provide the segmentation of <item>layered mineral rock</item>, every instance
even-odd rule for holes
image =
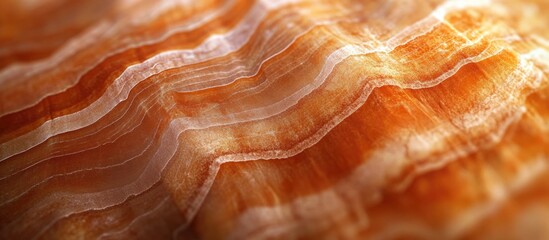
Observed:
[[[82,1],[60,0],[29,1],[5,0],[0,5],[0,239],[280,239],[549,239],[549,41],[548,1],[341,0],[187,1],[157,0]]]

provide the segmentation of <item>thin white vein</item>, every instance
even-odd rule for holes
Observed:
[[[145,23],[157,17],[167,10],[171,9],[180,4],[179,1],[163,1],[155,5],[153,9],[148,8],[141,12],[128,15],[129,19],[118,19],[114,26],[112,22],[102,21],[92,27],[87,31],[71,40],[61,49],[51,57],[37,62],[33,62],[25,64],[19,64],[13,65],[5,69],[0,72],[0,84],[4,84],[9,82],[17,76],[22,75],[27,79],[39,73],[57,66],[62,62],[79,51],[97,42],[98,37],[99,39],[107,37],[123,28],[133,25],[134,26]],[[120,47],[107,54],[98,60],[92,63],[93,67],[83,70],[87,72],[105,59],[131,48],[135,48],[160,42],[175,34],[192,30],[197,28],[218,17],[229,9],[234,4],[235,0],[231,0],[224,3],[222,7],[214,9],[204,14],[202,14],[188,21],[183,22],[181,26],[175,26],[162,34],[156,38],[137,43],[133,42],[124,47]],[[72,81],[77,83],[77,78]]]
[[[485,52],[481,53],[481,55],[462,60],[452,69],[434,79],[426,81],[418,80],[407,83],[402,83],[389,79],[379,79],[366,84],[359,98],[352,103],[347,109],[343,111],[326,124],[314,134],[310,137],[298,143],[292,148],[288,150],[279,150],[248,154],[240,154],[220,156],[214,160],[214,164],[211,165],[209,174],[207,179],[201,187],[199,192],[191,205],[187,210],[186,215],[189,221],[193,218],[203,201],[214,180],[220,164],[227,162],[243,161],[247,161],[259,159],[272,159],[287,158],[296,155],[304,149],[310,147],[316,143],[334,127],[355,111],[366,102],[367,98],[374,88],[391,85],[409,89],[416,89],[433,87],[439,84],[457,72],[462,67],[468,63],[484,60],[498,53],[498,51],[489,53]]]
[[[177,138],[181,132],[177,132],[183,129],[190,129],[185,127],[187,120],[183,119],[178,119],[171,122],[168,133],[163,137],[160,145],[160,149],[168,151],[157,151],[154,159],[159,159],[160,165],[153,167],[160,171],[166,166],[167,162],[173,156],[177,143],[178,145]],[[335,118],[318,131],[322,134],[314,134],[318,136],[312,141],[303,141],[297,146],[312,144],[320,139],[323,135],[346,117],[356,110],[359,106],[363,104],[369,93],[375,86],[367,84],[364,90],[364,94],[359,97],[359,101],[355,101],[348,110],[342,112],[338,117]],[[270,157],[266,158],[272,158],[272,156],[286,156],[291,155],[291,151],[277,150],[279,151],[269,152]],[[262,153],[256,153],[254,154],[249,154],[243,155],[240,159],[246,160],[257,159],[257,157],[264,158]],[[128,188],[124,188],[124,190],[116,190],[126,193],[126,196],[130,196],[139,193],[139,190],[137,193],[132,190],[125,190]],[[218,158],[217,162],[231,161],[231,158],[224,157],[226,158]],[[148,164],[146,169],[142,174],[151,172]],[[159,177],[159,171],[153,171],[153,175]],[[141,185],[139,180],[130,186]],[[90,204],[87,206],[91,206],[100,201],[93,201],[94,204]],[[296,148],[298,153],[301,148]],[[90,203],[90,200],[85,202]],[[384,83],[377,83],[382,85]],[[162,167],[159,170],[158,167]],[[149,184],[143,184],[146,186]],[[75,213],[73,212],[69,214]],[[46,225],[45,229],[47,229]]]
[[[0,207],[15,201],[32,191],[32,190],[44,185],[53,179],[64,176],[76,175],[85,172],[104,170],[123,166],[131,162],[135,159],[142,157],[144,153],[148,151],[153,147],[154,139],[151,139],[147,145],[136,155],[126,159],[123,161],[115,164],[111,164],[104,166],[88,168],[80,169],[66,173],[53,174],[42,180],[34,184],[19,194],[5,201],[4,200],[0,203]],[[160,121],[156,125],[156,126],[152,132],[151,131],[151,136],[155,136],[159,133]],[[28,170],[27,169],[36,165],[36,163],[20,171]],[[145,113],[150,110],[144,109],[143,112]],[[126,133],[128,134],[132,132],[131,131]],[[144,120],[142,118],[141,122]],[[87,150],[92,150],[91,148]],[[72,154],[79,153],[77,152]]]
[[[213,126],[211,122],[205,126],[203,122],[192,122],[188,119],[176,119],[171,121],[166,132],[163,136],[154,156],[150,158],[155,160],[154,164],[148,164],[137,179],[137,180],[121,188],[108,190],[94,193],[79,194],[78,196],[66,194],[53,194],[47,199],[57,198],[61,196],[73,205],[77,205],[70,211],[64,214],[59,213],[57,220],[82,211],[95,210],[99,210],[123,203],[131,196],[139,194],[143,192],[142,186],[146,186],[145,190],[149,188],[160,179],[160,174],[174,154],[179,144],[178,139],[180,134],[191,129],[201,129]],[[249,154],[243,154],[231,155],[219,157],[216,161],[220,163],[228,161],[243,161],[266,158],[267,159],[286,157],[294,155],[301,151],[305,148],[315,143],[331,129],[346,117],[357,109],[347,111],[343,111],[344,115],[340,118],[334,118],[330,123],[325,125],[316,133],[312,137],[300,142],[292,150],[280,150]],[[40,212],[37,205],[28,210],[17,219],[10,223],[10,226],[16,224],[21,220],[32,210]],[[197,207],[190,207],[187,212],[186,217],[193,216]],[[201,194],[205,186],[211,185],[213,177],[202,186]],[[366,95],[361,103],[352,104],[357,108],[367,99]],[[231,119],[234,122],[217,124],[215,126],[234,124],[235,119]],[[206,192],[197,196],[201,203]],[[45,226],[43,232],[57,221],[52,221],[49,225]],[[47,208],[48,204],[42,201],[42,208]],[[368,94],[374,88],[367,84],[369,89]],[[361,49],[366,53],[372,52],[372,50],[367,50]],[[107,200],[111,200],[109,204],[101,203]],[[336,65],[340,62],[333,62],[328,65]],[[59,211],[61,212],[68,211],[68,207]],[[151,176],[149,179],[142,176]],[[108,199],[103,196],[112,196]],[[82,210],[77,210],[79,205]],[[241,120],[235,123],[242,122]]]
[[[43,142],[52,136],[71,131],[90,125],[97,121],[109,112],[119,103],[128,98],[130,90],[142,80],[166,70],[208,60],[228,54],[240,48],[246,43],[256,30],[264,17],[274,9],[266,8],[261,5],[255,5],[251,11],[239,25],[228,33],[224,35],[214,35],[210,37],[197,48],[189,50],[176,50],[168,51],[158,54],[142,63],[128,67],[108,88],[101,98],[95,101],[86,108],[77,112],[49,120],[36,129],[33,130],[6,143],[0,145],[0,162],[12,156],[27,150]],[[294,2],[291,0],[284,1],[288,3]],[[83,115],[90,116],[85,118],[80,117]],[[280,8],[283,5],[275,5]]]
[[[454,74],[462,66],[472,61],[478,61],[486,58],[492,56],[490,51],[492,46],[492,42],[503,40],[499,38],[495,38],[490,41],[488,47],[478,56],[474,58],[469,58],[463,59],[451,70],[445,73],[441,78],[445,78]],[[249,96],[257,92],[262,91],[274,83],[279,76],[271,76],[270,78],[255,87],[251,87],[231,93],[230,97],[245,92],[247,93],[238,97],[233,97],[232,100],[233,101]],[[348,55],[360,55],[370,53],[377,53],[388,54],[396,48],[396,45],[389,47],[384,45],[375,49],[367,48],[362,45],[347,45],[346,47],[357,49],[347,49],[355,54]],[[476,45],[481,42],[488,33],[479,36],[477,40],[468,42],[467,44],[463,45],[453,53],[450,56],[461,52],[461,49]],[[434,27],[422,28],[422,32],[418,27],[416,32],[412,32],[420,36],[426,34],[432,31]],[[411,88],[424,88],[433,84],[428,81],[423,82],[418,82],[417,85]],[[241,112],[233,113],[225,116],[232,116],[244,114],[255,111],[254,109]],[[412,38],[401,38],[404,42],[401,44],[403,45],[414,39]],[[269,107],[263,107],[262,112],[271,108]],[[319,86],[317,81],[313,81],[313,85]],[[422,21],[421,25],[427,22],[426,21]],[[394,42],[392,38],[388,41]],[[432,81],[438,81],[436,78]],[[213,119],[210,115],[209,119]],[[501,47],[500,49],[496,51],[501,51]],[[302,90],[295,92],[298,93]],[[434,22],[430,22],[432,25]],[[289,105],[285,110],[289,108]]]
[[[181,79],[172,83],[174,85],[178,85],[170,91],[176,91],[174,92],[184,93],[193,92],[201,90],[205,90],[229,85],[241,79],[252,77],[258,75],[259,71],[265,63],[278,56],[283,53],[287,53],[289,48],[293,46],[300,38],[305,36],[315,28],[343,22],[353,22],[357,20],[343,19],[345,20],[337,20],[315,21],[315,24],[311,25],[294,37],[290,39],[289,43],[279,46],[279,41],[272,41],[276,44],[268,45],[269,48],[264,52],[275,52],[275,53],[265,58],[252,68],[246,68],[241,70],[241,63],[227,72],[215,72],[213,73],[209,72],[210,75],[221,75],[222,77],[212,79],[208,79],[204,81],[195,82],[183,84],[178,84],[181,82],[188,82],[193,79],[197,78],[198,79],[205,77],[201,75],[198,76],[194,75],[190,78]],[[304,62],[296,63],[293,68],[286,70],[282,73],[277,73],[281,75],[288,72],[296,68]],[[303,58],[298,59],[305,61]],[[209,66],[204,68],[211,68]],[[230,73],[236,71],[236,73]]]
[[[11,107],[5,106],[0,115],[0,117],[13,113],[37,104],[44,99],[48,97],[62,92],[76,85],[85,73],[89,72],[110,57],[130,49],[161,42],[176,34],[189,31],[198,28],[226,12],[230,8],[232,1],[227,1],[221,9],[216,9],[194,19],[189,22],[184,22],[184,25],[171,28],[166,32],[155,38],[142,41],[134,41],[122,40],[118,42],[125,44],[121,46],[116,45],[112,47],[114,49],[107,49],[105,54],[97,54],[98,59],[94,61],[90,61],[90,65],[80,70],[77,74],[73,76],[69,83],[62,88],[52,91],[45,95],[38,94],[34,99],[30,98],[25,98],[26,104]],[[22,66],[22,68],[8,71],[0,72],[0,84],[4,84],[5,89],[8,85],[5,84],[21,84],[21,80],[17,81],[11,81],[15,79],[29,80],[38,73],[59,65],[60,62],[77,53],[79,49],[95,43],[103,36],[108,36],[118,29],[107,22],[100,22],[98,26],[87,32],[82,36],[68,43],[59,53],[48,59],[36,64]],[[24,74],[23,78],[16,75],[18,75]],[[170,8],[158,8],[166,10]],[[124,25],[119,28],[124,28]]]
[[[521,94],[521,89],[525,88],[529,83],[528,79],[536,83],[536,76],[533,80],[528,78],[537,75],[526,62],[521,62],[513,73],[507,77],[506,85],[499,86],[499,92],[504,92],[511,86],[513,93],[500,103],[490,99],[485,103],[486,107],[482,109],[475,109],[468,115],[476,115],[478,119],[467,118],[467,114],[462,115],[463,125],[470,128],[487,126],[486,122],[496,119],[503,119],[501,124],[488,124],[488,126],[497,126],[496,131],[486,130],[487,140],[482,147],[469,142],[450,151],[440,158],[418,168],[418,172],[414,173],[398,186],[398,191],[403,191],[413,179],[423,173],[444,167],[451,161],[475,152],[493,147],[502,140],[504,135],[509,127],[520,120],[525,111],[524,107],[515,107],[517,96]],[[412,139],[406,140],[401,139],[396,142],[391,142],[388,147],[379,150],[364,164],[358,168],[348,177],[339,181],[335,188],[296,199],[290,203],[280,206],[256,208],[252,208],[241,214],[242,218],[253,218],[254,214],[265,214],[265,211],[279,211],[283,208],[291,208],[290,206],[298,204],[306,199],[317,198],[323,198],[329,192],[337,192],[361,189],[368,189],[368,191],[376,191],[388,181],[387,175],[368,174],[372,171],[379,171],[379,169],[396,169],[399,161],[382,161],[388,157],[384,152],[390,152],[391,159],[405,157],[410,163],[415,162],[407,156],[396,154],[394,145],[408,145]],[[416,132],[413,137],[425,139],[421,141],[443,142],[443,139],[460,134],[462,130],[452,128],[452,119],[448,119],[448,126],[440,126],[433,130],[418,136]],[[457,236],[465,227],[457,224],[449,224],[447,231],[451,236]],[[420,146],[424,149],[416,149],[416,151],[431,151],[432,144],[427,143]],[[237,234],[240,238],[246,236],[254,229]],[[517,77],[521,79],[518,87],[512,84]],[[518,182],[524,183],[523,176],[519,176]],[[381,193],[372,192],[366,195],[377,195]],[[377,185],[372,189],[371,184]],[[417,156],[424,156],[424,154],[417,154]],[[351,194],[338,194],[342,196]],[[398,169],[404,169],[401,165]],[[369,176],[366,180],[363,176]],[[404,150],[400,153],[404,154]]]
[[[113,235],[118,235],[130,230],[134,225],[135,224],[151,215],[155,214],[158,211],[164,207],[164,204],[168,203],[169,197],[164,197],[156,207],[149,209],[144,213],[132,219],[132,221],[130,222],[123,228],[115,231],[105,232],[98,236],[97,239],[103,239]]]
[[[58,149],[53,152],[63,152],[62,156],[54,154],[35,162],[28,166],[18,170],[6,176],[1,178],[0,181],[6,179],[15,175],[23,171],[26,171],[39,164],[52,158],[65,156],[91,150],[92,149],[97,148],[108,143],[114,142],[118,139],[124,134],[129,132],[137,127],[137,124],[135,126],[118,137],[111,141],[105,142],[98,146],[91,147],[85,148],[79,148],[75,151],[68,151],[62,149]],[[134,117],[130,116],[125,116],[125,112],[115,121],[108,124],[108,126],[112,125],[123,117],[132,119]],[[139,94],[146,89],[147,89],[153,85],[141,90],[136,95],[136,97],[133,97],[129,105],[131,106]],[[267,107],[272,108],[276,106],[280,106],[285,103],[282,101]],[[298,99],[296,98],[298,94],[294,92],[293,97],[293,101],[295,105]],[[54,177],[61,176],[74,173],[74,172],[63,174],[55,174]],[[325,78],[327,74],[326,69],[323,69],[324,72],[322,77]],[[146,102],[146,99],[151,99],[154,94],[152,94],[142,101]],[[318,83],[320,79],[318,76],[317,79],[313,82]],[[141,121],[144,119],[145,115],[142,115]],[[126,113],[130,108],[130,107],[126,108]],[[42,185],[46,180],[40,182]],[[241,115],[246,113],[240,113],[237,115]],[[86,134],[86,136],[91,136],[91,134]],[[251,110],[247,112],[255,111],[256,110]],[[12,199],[7,202],[14,201]],[[127,124],[119,124],[122,125],[129,125]],[[28,189],[25,193],[30,191]],[[83,137],[79,137],[80,140]],[[9,170],[15,170],[14,168]],[[80,170],[75,172],[81,172]],[[47,179],[52,179],[51,177]],[[17,196],[21,197],[22,195]],[[299,91],[299,93],[303,91]],[[102,127],[102,129],[106,127]],[[33,186],[33,188],[37,186]],[[62,142],[66,143],[65,141]]]
[[[1,178],[0,180],[10,177],[22,171],[27,170],[31,167],[36,165],[51,158],[64,156],[72,154],[77,153],[77,152],[66,151],[63,149],[57,149],[51,152],[53,155],[45,156],[45,159],[38,160],[30,166],[24,168],[20,170],[14,169],[9,169],[15,171],[9,175]],[[77,142],[75,141],[84,137],[94,135],[92,133],[82,136],[78,137],[79,138],[70,139],[70,141],[53,142],[49,144],[50,148],[52,145],[57,145],[60,143]],[[101,127],[97,130],[94,133],[107,127],[112,125],[123,117],[126,118],[132,118],[125,115],[129,108],[126,108],[125,113],[121,115],[118,119],[112,122],[107,125]],[[86,151],[94,147],[89,148],[79,148],[78,152],[80,152]],[[290,46],[286,46],[282,49],[274,54],[277,55],[281,52],[288,48]],[[130,107],[137,98],[138,97],[133,97],[130,103]],[[64,152],[64,155],[56,155],[54,154],[58,152]],[[258,67],[258,69],[261,68],[262,64],[267,61],[263,61]],[[306,33],[303,33],[296,36],[296,38],[301,36]],[[295,42],[295,38],[289,43],[292,44]],[[331,21],[323,22],[325,24],[331,23]],[[143,91],[143,88],[137,95]],[[253,74],[257,74],[258,70]],[[242,75],[246,72],[241,72]],[[252,74],[247,76],[253,76]],[[64,144],[63,146],[69,146]],[[150,87],[144,89],[148,89]],[[306,30],[309,31],[310,29]],[[151,96],[147,97],[150,98]],[[270,58],[273,56],[269,57]],[[114,141],[109,141],[112,142]]]
[[[25,171],[43,162],[53,158],[61,157],[86,151],[111,143],[115,142],[124,135],[132,131],[142,123],[146,116],[146,112],[150,107],[142,109],[136,107],[132,108],[132,106],[148,106],[154,99],[156,95],[150,95],[140,100],[136,100],[141,93],[153,86],[152,84],[147,87],[142,89],[138,92],[135,95],[130,101],[124,112],[115,120],[101,127],[97,130],[91,133],[65,141],[54,142],[49,146],[65,143],[59,147],[55,147],[55,151],[48,152],[48,156],[35,156],[44,158],[40,159],[27,159],[27,163],[33,162],[32,164],[21,169],[9,169],[14,171],[8,175],[0,177],[0,181],[11,177],[23,171]],[[105,142],[103,142],[99,145],[92,146],[87,148],[79,147],[71,151],[62,147],[75,147],[66,143],[79,142],[78,140],[86,137],[90,137],[102,130],[110,126],[115,126],[115,124],[126,126],[131,126],[129,130],[122,132],[123,128],[118,128],[112,129],[117,132],[110,134],[105,134],[102,136],[111,136],[112,140],[104,137]],[[141,116],[139,124],[128,124],[137,116]],[[125,115],[131,110],[133,110],[130,116]],[[59,155],[60,152],[64,154]],[[124,123],[125,120],[128,123]]]

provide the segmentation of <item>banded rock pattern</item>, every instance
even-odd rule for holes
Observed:
[[[0,229],[1,239],[47,239],[70,238],[99,239],[214,239],[329,238],[358,239],[541,239],[549,237],[549,86],[549,55],[547,1],[441,1],[437,0],[353,1],[304,0],[224,1],[122,1],[8,1],[0,3],[2,23],[0,34]]]

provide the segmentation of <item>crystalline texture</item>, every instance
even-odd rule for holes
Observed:
[[[47,0],[43,1],[6,0],[0,3],[0,181],[0,239],[131,239],[294,239],[549,239],[549,43],[547,1],[476,1],[403,0],[393,1],[318,0],[90,1]]]

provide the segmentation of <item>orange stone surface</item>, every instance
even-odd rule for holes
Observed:
[[[0,2],[0,239],[549,239],[549,13],[549,0],[394,0],[368,0],[196,0],[4,0]]]

